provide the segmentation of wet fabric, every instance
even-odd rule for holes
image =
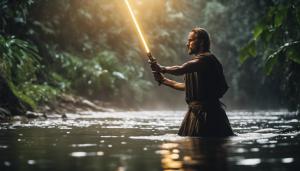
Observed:
[[[185,73],[185,81],[186,101],[189,107],[189,108],[182,123],[178,134],[182,136],[214,136],[221,137],[234,135],[228,119],[226,114],[219,99],[224,95],[228,88],[224,75],[222,65],[214,55],[210,53],[206,53],[201,55],[196,56],[192,59],[197,59],[198,67],[197,72]]]
[[[230,136],[234,135],[228,119],[220,101],[216,100],[216,101],[207,102],[203,102],[195,101],[189,103],[189,108],[187,112],[179,130],[178,135],[182,136],[209,137],[221,137]]]
[[[198,67],[199,65],[197,72],[187,73],[185,74],[186,96],[186,102],[188,103],[192,101],[204,101],[210,99],[216,99],[220,98],[224,95],[228,88],[223,72],[223,69],[221,64],[215,56],[210,53],[207,53],[209,54],[196,56],[192,59],[198,59]]]

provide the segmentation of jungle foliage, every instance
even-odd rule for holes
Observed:
[[[300,37],[300,1],[289,0],[285,1],[276,1],[267,9],[267,13],[265,15],[256,25],[253,30],[253,37],[241,51],[240,60],[243,63],[251,57],[257,57],[262,58],[262,62],[265,73],[279,78],[279,85],[280,89],[279,92],[282,96],[286,104],[291,110],[300,109]]]
[[[71,93],[92,99],[115,102],[123,105],[138,106],[148,101],[157,101],[166,103],[177,104],[175,100],[178,95],[171,91],[157,89],[146,61],[145,55],[125,6],[120,0],[21,0],[1,0],[0,5],[0,49],[1,53],[0,64],[0,74],[5,78],[15,95],[29,106],[33,107],[53,101],[62,93]],[[186,36],[191,29],[196,26],[204,27],[210,32],[213,46],[212,50],[222,61],[227,79],[230,85],[230,90],[225,99],[229,106],[258,108],[287,107],[293,110],[299,108],[300,95],[299,91],[299,2],[290,0],[247,0],[243,1],[229,0],[189,0],[181,1],[165,0],[139,1],[133,0],[131,2],[141,23],[152,52],[158,58],[160,63],[167,65],[179,64],[188,59],[185,49]]]

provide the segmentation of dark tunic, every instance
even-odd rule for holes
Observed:
[[[186,73],[185,77],[186,97],[186,101],[189,106],[189,109],[182,123],[178,134],[184,136],[227,136],[234,135],[228,119],[220,101],[219,100],[224,94],[227,91],[228,87],[223,73],[223,69],[221,64],[215,56],[211,54],[204,55],[200,55],[193,58],[198,59],[199,67],[196,72]]]

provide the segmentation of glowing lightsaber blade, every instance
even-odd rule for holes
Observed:
[[[152,56],[148,46],[144,37],[141,30],[136,18],[130,5],[128,1],[129,0],[124,0],[128,9],[132,19],[134,23],[140,37],[144,46],[148,57],[150,61],[155,62],[156,59],[153,57]]]

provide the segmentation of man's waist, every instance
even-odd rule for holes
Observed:
[[[220,103],[220,100],[217,98],[207,98],[201,99],[203,98],[199,99],[192,99],[186,98],[186,100],[187,104],[194,103],[192,104],[197,104],[199,103],[205,105],[205,104],[209,104]]]
[[[199,101],[201,100],[199,100],[187,101],[187,103],[190,109],[191,108],[196,108],[200,109],[209,108],[211,106],[219,106],[221,104],[219,100],[220,99],[208,99],[204,100]]]

